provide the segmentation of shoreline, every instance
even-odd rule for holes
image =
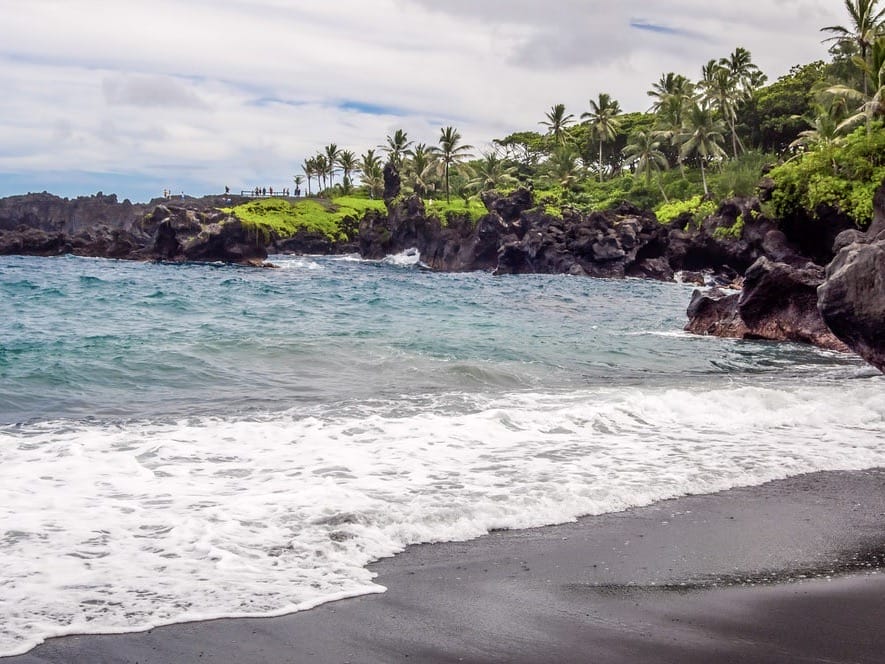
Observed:
[[[885,574],[876,572],[885,565],[885,468],[860,471],[819,472],[708,495],[686,496],[627,511],[587,517],[558,526],[495,532],[470,541],[419,545],[369,566],[387,592],[327,603],[305,611],[276,618],[225,619],[172,625],[124,635],[80,635],[50,639],[25,654],[0,659],[5,664],[42,664],[61,662],[111,662],[147,664],[206,660],[219,663],[308,662],[681,662],[734,661],[809,662],[875,662],[885,650]]]

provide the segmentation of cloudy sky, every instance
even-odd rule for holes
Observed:
[[[563,103],[578,116],[601,91],[612,94],[625,110],[645,110],[650,103],[645,91],[667,70],[697,78],[702,64],[744,46],[772,81],[796,64],[827,57],[818,28],[846,21],[841,0],[259,0],[1,0],[0,39],[0,196],[46,190],[65,196],[112,192],[141,202],[167,188],[196,195],[259,186],[289,187],[303,160],[332,141],[359,154],[402,127],[416,140],[435,144],[441,126],[454,125],[478,149],[515,130],[544,130],[537,124],[553,104]]]

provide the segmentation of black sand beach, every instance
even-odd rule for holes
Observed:
[[[70,662],[146,664],[204,662],[239,664],[297,662],[337,663],[444,662],[680,662],[885,662],[885,574],[877,569],[885,566],[885,469],[868,471],[817,473],[711,495],[685,497],[621,513],[584,518],[576,523],[521,531],[497,532],[470,542],[422,545],[371,566],[388,592],[341,601],[280,618],[223,620],[170,626],[136,634],[55,638],[24,655],[1,660],[6,664],[38,664]]]

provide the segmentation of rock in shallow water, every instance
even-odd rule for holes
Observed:
[[[717,289],[707,292],[695,291],[687,312],[689,322],[684,329],[693,333],[736,338],[809,343],[827,349],[844,351],[849,349],[827,327],[816,306],[817,288],[823,280],[824,269],[811,263],[799,267],[772,261],[762,256],[746,271],[744,289],[740,294],[727,295]]]

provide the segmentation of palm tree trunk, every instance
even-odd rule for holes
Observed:
[[[736,159],[738,155],[738,142],[734,118],[731,118],[729,121],[730,126],[732,135],[733,151],[733,158]]]
[[[666,203],[669,203],[669,199],[666,194],[662,184],[662,179],[660,171],[659,170],[657,181],[658,179],[658,185],[664,199]]]
[[[703,156],[700,161],[701,166],[702,178],[704,189],[705,198],[709,196],[709,192],[705,172]]]
[[[447,205],[450,201],[449,177],[449,167],[447,162],[445,165],[445,179],[446,197]]]
[[[603,180],[603,143],[600,138],[598,168],[599,166],[599,182],[601,183]]]

